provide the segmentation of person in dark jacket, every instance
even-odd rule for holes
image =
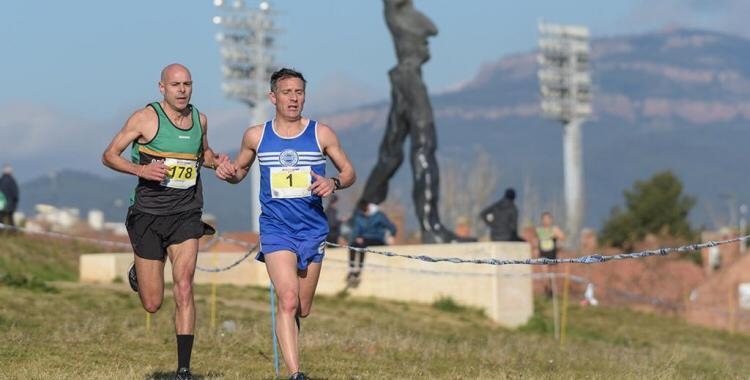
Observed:
[[[366,248],[370,246],[385,245],[386,235],[386,231],[390,232],[391,236],[395,236],[397,231],[396,227],[383,212],[379,211],[377,205],[360,199],[351,221],[351,233],[350,246],[358,248]],[[358,279],[361,273],[363,267],[365,252],[350,249],[349,272],[348,279]]]
[[[19,200],[19,188],[12,174],[12,167],[8,164],[4,165],[0,179],[0,223],[14,228],[15,226],[13,218],[13,215],[17,208]]]
[[[508,188],[505,192],[504,197],[499,200],[482,211],[479,216],[490,228],[490,236],[492,241],[524,241],[518,234],[518,229],[517,225],[518,217],[518,211],[514,201],[516,194],[514,188]]]
[[[338,216],[338,197],[334,194],[329,197],[329,201],[328,205],[325,210],[329,228],[329,232],[325,241],[338,244],[341,232],[342,220]]]

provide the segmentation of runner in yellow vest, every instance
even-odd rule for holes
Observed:
[[[558,243],[565,241],[565,235],[561,229],[555,224],[551,212],[543,212],[541,219],[541,225],[535,228],[536,238],[536,245],[538,256],[550,259],[557,259]],[[545,283],[545,293],[550,296],[551,292],[549,282]],[[549,266],[543,266],[546,273],[550,273]]]

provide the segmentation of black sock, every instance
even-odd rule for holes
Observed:
[[[349,250],[349,264],[350,272],[354,272],[353,271],[355,267],[356,259],[356,254],[357,254],[355,250]]]
[[[178,363],[178,368],[190,368],[190,364],[192,348],[194,339],[194,335],[176,335],[177,339]]]

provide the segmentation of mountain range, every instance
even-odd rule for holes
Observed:
[[[729,214],[750,198],[741,190],[750,187],[750,179],[742,175],[750,127],[750,40],[713,31],[673,28],[637,35],[596,38],[591,40],[591,64],[593,85],[594,114],[583,126],[583,148],[585,191],[585,225],[599,229],[613,207],[622,204],[624,190],[662,170],[671,170],[682,180],[685,193],[697,198],[698,202],[690,217],[695,226],[713,228],[730,222]],[[563,212],[562,124],[542,117],[539,104],[537,51],[529,51],[484,64],[474,77],[449,91],[431,95],[438,137],[438,158],[440,165],[465,174],[482,164],[479,157],[488,157],[497,181],[488,181],[489,193],[498,198],[506,187],[516,187],[525,220],[536,220],[544,208]],[[102,209],[109,220],[122,220],[124,208],[135,181],[131,177],[103,178],[77,171],[63,170],[54,175],[35,179],[21,184],[24,210],[28,213],[34,203],[49,203],[86,210],[93,208]],[[334,128],[357,169],[360,187],[364,183],[377,157],[378,148],[386,123],[389,101],[385,100],[318,118]],[[205,176],[206,212],[216,215],[220,228],[230,230],[248,229],[249,203],[247,185],[231,186],[219,183],[211,174]],[[393,180],[390,200],[404,204],[408,225],[414,225],[409,197],[411,184],[408,158]],[[349,207],[358,194],[356,186],[346,198]],[[443,220],[450,226],[453,220]]]

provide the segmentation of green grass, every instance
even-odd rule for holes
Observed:
[[[568,317],[569,323],[564,348],[552,338],[551,304],[545,299],[536,303],[536,315],[522,329],[512,330],[497,326],[475,310],[445,299],[429,305],[340,296],[317,296],[311,317],[302,321],[301,358],[304,371],[313,379],[487,379],[745,379],[750,371],[750,336],[711,330],[689,325],[678,319],[620,309],[571,306]],[[135,294],[125,284],[85,285],[64,281],[46,282],[57,291],[40,291],[32,287],[0,285],[0,379],[39,379],[43,378],[88,379],[120,378],[129,379],[171,378],[176,362],[172,321],[173,309],[169,292],[163,308],[151,318],[150,330],[146,328],[146,316]],[[200,379],[270,379],[274,378],[268,288],[218,286],[216,327],[211,327],[210,286],[197,286],[198,325],[193,358],[193,372]],[[223,321],[233,321],[236,328],[232,333],[221,328]],[[30,272],[38,253],[30,252],[28,263]],[[6,244],[0,240],[0,253]]]
[[[91,244],[47,239],[29,239],[21,235],[5,235],[0,235],[0,274],[10,274],[14,276],[20,276],[45,281],[61,280],[68,281],[76,281],[78,277],[78,258],[81,253],[92,253],[105,251],[104,249]]]
[[[481,317],[485,317],[485,313],[483,309],[471,307],[459,304],[453,298],[445,296],[441,296],[432,303],[432,306],[436,309],[441,311],[463,315],[474,314]]]
[[[0,273],[0,285],[11,287],[24,288],[36,291],[51,292],[57,292],[56,288],[47,285],[47,283],[33,276],[27,276],[10,273]]]

